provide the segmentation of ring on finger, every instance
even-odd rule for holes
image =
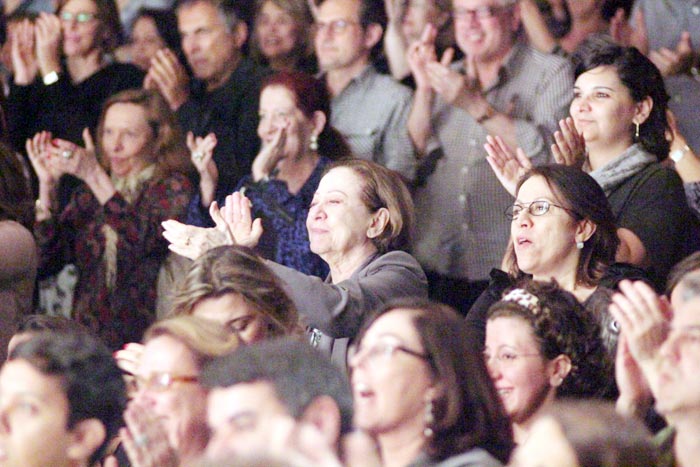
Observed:
[[[67,149],[60,152],[61,156],[65,159],[69,159],[73,157],[74,153],[72,150],[67,150]]]
[[[143,434],[143,435],[136,436],[134,439],[134,442],[137,446],[142,447],[148,444],[148,439],[147,435]]]
[[[200,161],[202,160],[204,156],[203,152],[199,151],[196,151],[192,153],[193,158],[198,161]]]

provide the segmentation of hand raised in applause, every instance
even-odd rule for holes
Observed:
[[[435,41],[437,33],[437,29],[431,24],[427,24],[424,29],[419,40],[414,41],[407,49],[407,59],[418,90],[432,90],[427,68],[428,64],[437,61],[435,46]]]
[[[216,134],[210,133],[204,137],[194,136],[192,132],[188,132],[186,140],[191,156],[191,160],[198,172],[200,177],[200,193],[202,206],[209,207],[214,200],[216,188],[219,176],[217,166],[213,158],[213,152],[217,144]]]
[[[189,77],[185,68],[180,62],[174,52],[169,49],[160,49],[151,60],[151,65],[144,80],[144,89],[158,90],[168,103],[171,110],[175,111],[189,99]]]
[[[559,125],[560,129],[554,133],[555,142],[551,147],[552,153],[556,162],[560,164],[582,168],[586,160],[586,153],[585,140],[575,127],[572,117],[568,117],[559,121]]]
[[[36,54],[40,72],[44,75],[53,71],[59,72],[61,68],[60,59],[60,52],[62,32],[61,22],[57,15],[42,12],[36,20],[35,26],[36,44]]]
[[[132,399],[124,413],[124,419],[127,428],[121,428],[119,432],[122,443],[130,461],[132,467],[176,467],[180,465],[177,453],[174,448],[170,445],[166,431],[161,422],[150,408]]]
[[[532,166],[531,162],[524,153],[521,148],[517,148],[515,153],[508,147],[501,137],[488,135],[484,147],[488,155],[486,159],[500,182],[507,191],[514,197],[516,196],[516,190],[517,184],[520,179]]]
[[[252,167],[252,173],[254,181],[259,181],[271,175],[283,156],[286,142],[286,138],[289,121],[285,120],[284,124],[279,126],[275,131],[272,139],[267,143],[263,142],[263,146],[253,162]]]
[[[31,84],[36,78],[38,71],[38,64],[35,49],[35,37],[34,26],[30,20],[26,19],[19,22],[14,28],[10,29],[11,39],[11,58],[13,70],[14,83],[23,86]]]

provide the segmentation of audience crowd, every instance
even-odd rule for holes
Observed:
[[[699,0],[48,0],[6,0],[0,24],[0,361],[0,465],[75,467],[281,466],[293,467],[700,467],[700,4]]]

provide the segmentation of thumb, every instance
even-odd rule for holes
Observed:
[[[82,135],[85,145],[86,150],[90,152],[94,152],[95,151],[95,147],[94,142],[91,136],[90,132],[88,128],[84,128]]]
[[[104,462],[103,467],[119,467],[118,462],[115,456],[111,455],[106,458]]]
[[[676,49],[677,52],[682,53],[692,52],[693,48],[692,47],[692,43],[690,34],[688,31],[684,31],[681,35],[681,37]]]
[[[444,51],[444,52],[441,58],[440,63],[444,66],[449,66],[454,56],[454,50],[451,46]]]

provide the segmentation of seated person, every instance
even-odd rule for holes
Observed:
[[[12,353],[0,372],[0,416],[3,421],[3,428],[0,432],[3,465],[13,465],[25,467],[89,467],[104,456],[108,446],[122,422],[122,413],[126,405],[126,390],[124,380],[107,347],[89,334],[75,331],[41,333],[27,342],[20,344]]]

